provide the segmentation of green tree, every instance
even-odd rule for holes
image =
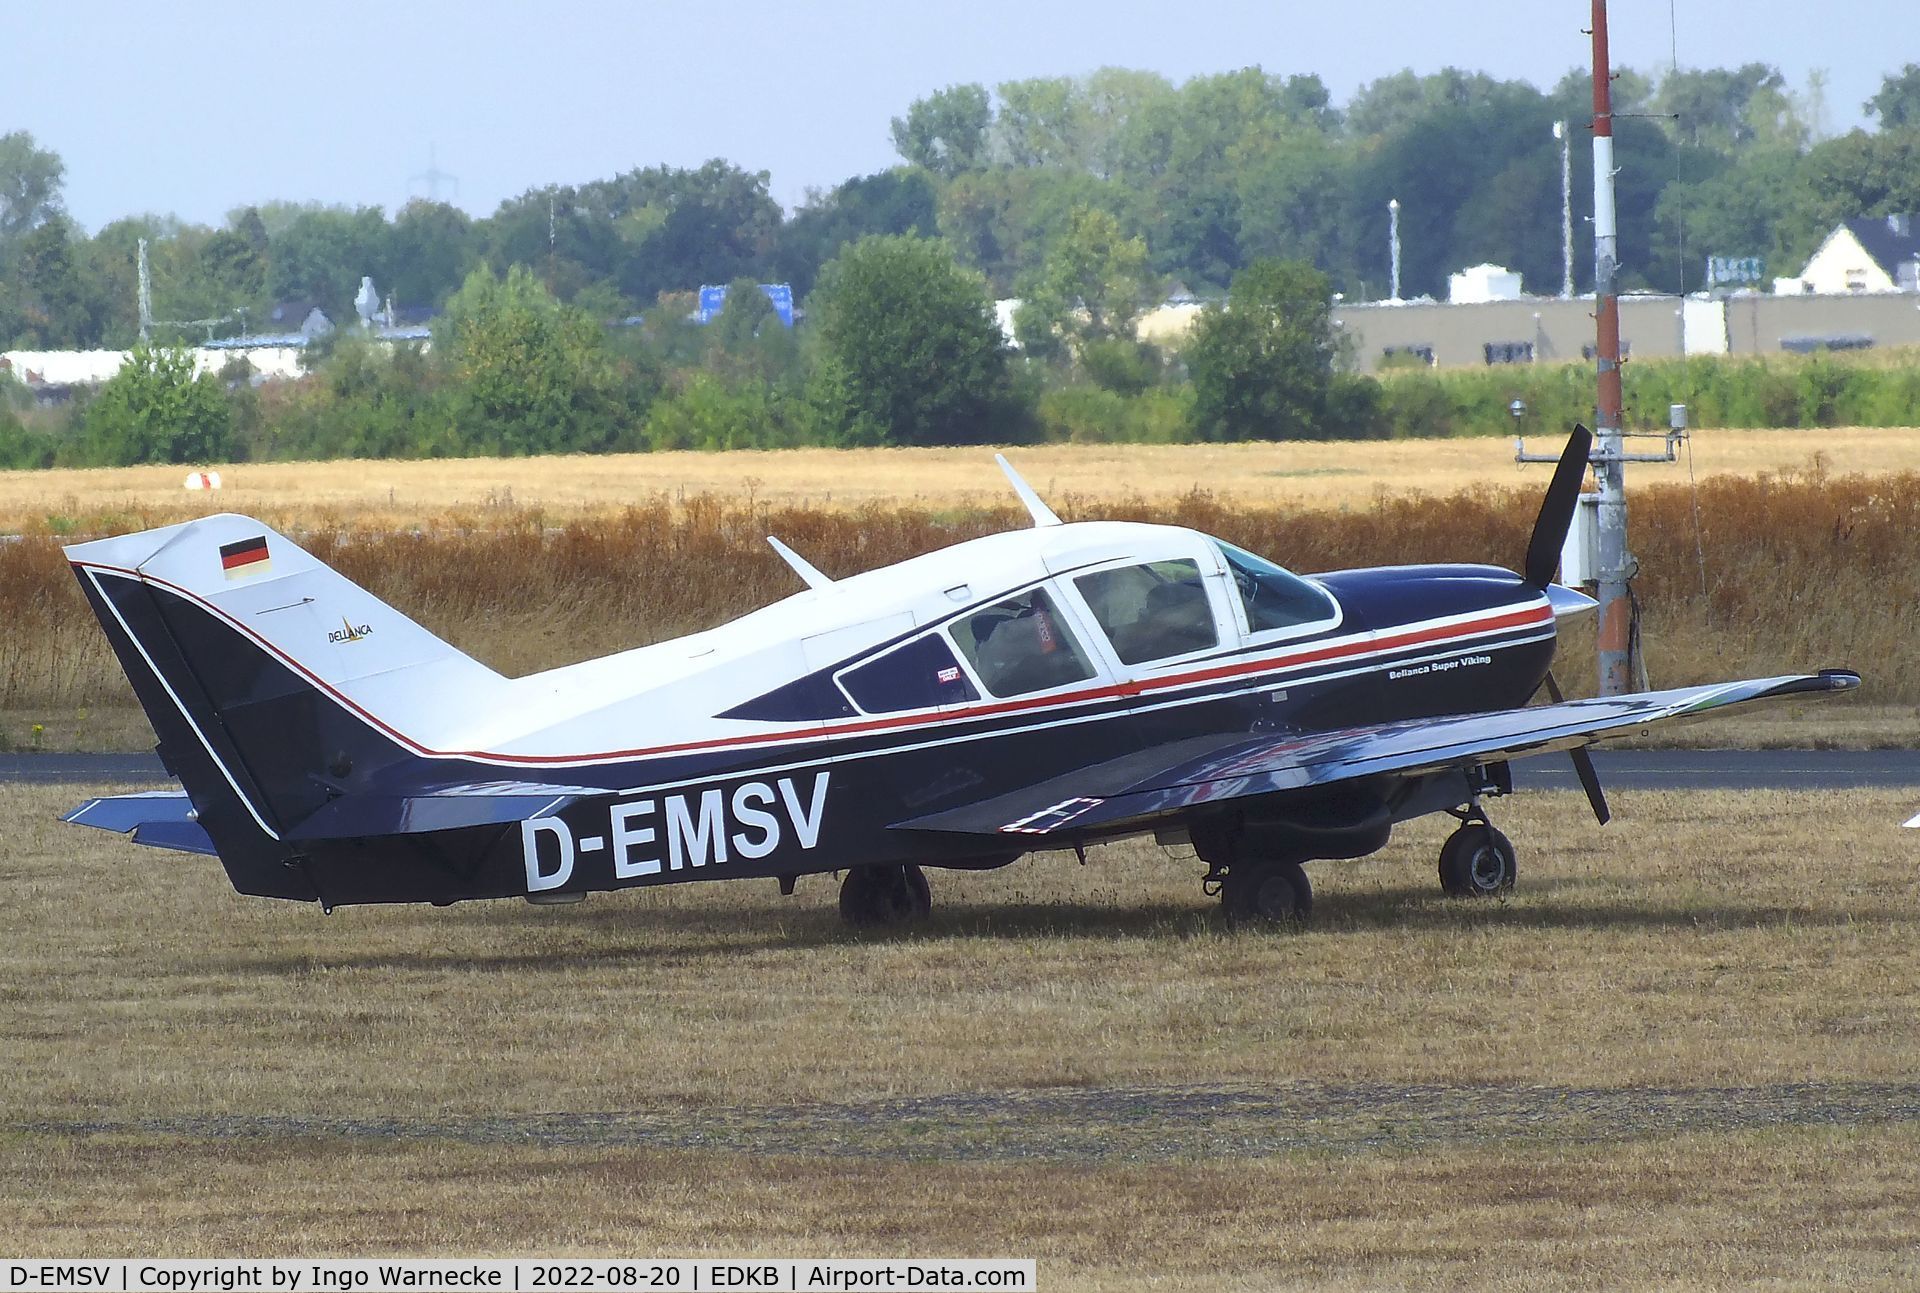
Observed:
[[[753,279],[738,279],[729,285],[722,312],[705,327],[706,343],[703,365],[708,371],[734,383],[770,385],[789,378],[799,378],[800,351],[792,332],[781,323],[770,300]]]
[[[1328,415],[1338,351],[1331,316],[1331,280],[1310,265],[1295,261],[1263,260],[1236,275],[1225,303],[1209,306],[1201,315],[1182,351],[1194,387],[1193,428],[1197,438],[1210,441],[1323,437],[1331,432]]]
[[[607,449],[621,442],[623,434],[634,432],[646,398],[623,382],[597,323],[559,302],[527,268],[515,265],[502,280],[483,267],[474,271],[448,304],[434,348],[455,387],[453,421],[467,450],[519,454]]]
[[[337,324],[355,319],[353,302],[363,276],[372,276],[378,286],[389,281],[389,228],[380,208],[317,207],[301,211],[270,241],[269,292],[276,300],[305,299],[316,301]]]
[[[1565,73],[1549,93],[1558,119],[1565,120],[1576,129],[1590,129],[1592,108],[1592,73],[1589,66],[1577,66]],[[1615,66],[1611,85],[1611,99],[1615,115],[1646,113],[1651,109],[1655,88],[1654,79],[1636,69]]]
[[[1101,180],[1083,171],[1048,168],[1019,168],[1002,166],[964,173],[942,186],[938,226],[962,263],[980,271],[1000,294],[1010,293],[1021,274],[1037,269],[1044,259],[1046,247],[1063,233],[1072,211],[1083,206],[1120,211],[1127,200],[1120,184]]]
[[[1352,185],[1350,156],[1336,137],[1316,131],[1292,130],[1257,149],[1249,149],[1246,162],[1240,167],[1234,189],[1239,214],[1237,238],[1240,254],[1251,259],[1303,259],[1329,266],[1343,263],[1349,255],[1343,196]]]
[[[123,368],[103,385],[84,413],[82,441],[87,458],[96,464],[115,465],[156,462],[197,463],[224,461],[230,457],[232,414],[219,380],[210,374],[196,376],[192,352],[184,348],[151,347],[136,344]]]
[[[6,281],[0,284],[0,340],[12,339],[15,344],[36,350],[96,345],[100,334],[99,303],[87,289],[77,255],[84,245],[65,216],[57,213],[19,237],[12,247]]]
[[[1657,223],[1670,234],[1684,232],[1690,276],[1699,274],[1699,263],[1709,256],[1762,257],[1772,266],[1786,267],[1791,253],[1777,240],[1788,228],[1803,157],[1785,150],[1758,150],[1717,174],[1697,182],[1668,184],[1657,199]]]
[[[1654,111],[1671,117],[1670,131],[1677,142],[1731,154],[1754,144],[1796,147],[1804,146],[1809,134],[1780,69],[1757,61],[1734,69],[1677,69],[1662,78],[1654,95]]]
[[[1082,129],[1085,135],[1083,160],[1090,171],[1103,180],[1126,174],[1141,176],[1150,168],[1149,159],[1164,151],[1155,138],[1170,121],[1172,108],[1177,102],[1177,92],[1169,81],[1158,73],[1105,66],[1088,77],[1083,88]]]
[[[1020,410],[1010,397],[1005,350],[983,279],[957,265],[945,243],[908,237],[874,236],[855,243],[825,268],[809,308],[824,354],[816,382],[816,399],[849,437],[915,445],[966,443],[1009,438],[1019,431]]]
[[[662,291],[679,291],[763,274],[779,232],[781,210],[768,193],[769,173],[747,171],[715,158],[694,169],[661,166],[630,171],[608,180],[534,190],[503,203],[481,230],[486,258],[498,273],[517,263],[536,267],[562,301],[570,301],[589,284],[609,281],[632,306],[653,302]]]
[[[1014,166],[1054,166],[1077,168],[1087,165],[1087,105],[1081,89],[1071,77],[1046,77],[1001,83],[997,88],[999,110],[992,127],[997,153]]]
[[[447,204],[416,199],[399,210],[392,224],[389,241],[391,279],[377,284],[401,306],[426,307],[440,304],[459,288],[478,260],[479,250],[472,219],[464,212]]]
[[[1150,292],[1146,242],[1138,237],[1126,238],[1118,220],[1108,211],[1083,206],[1073,209],[1060,236],[1054,241],[1042,269],[1026,281],[1022,305],[1016,313],[1016,329],[1022,345],[1030,353],[1044,357],[1063,344],[1076,353],[1088,344],[1132,336],[1133,324]]]
[[[939,231],[936,192],[925,170],[902,167],[848,180],[825,195],[811,197],[779,230],[773,262],[776,274],[792,287],[797,300],[811,292],[821,267],[849,243],[871,234],[935,236]]]
[[[904,118],[896,117],[891,122],[891,137],[897,152],[908,162],[947,178],[986,163],[992,111],[987,89],[976,83],[951,86],[913,102]]]
[[[1920,130],[1887,130],[1874,133],[1856,130],[1812,147],[1793,168],[1794,181],[1775,231],[1775,243],[1781,248],[1783,265],[1796,268],[1841,219],[1862,215],[1883,215],[1920,211]]]
[[[1877,118],[1882,130],[1920,129],[1920,64],[1908,63],[1899,72],[1886,75],[1879,91],[1862,106],[1864,111]]]
[[[6,245],[61,211],[61,189],[64,176],[64,164],[57,153],[37,147],[31,134],[22,130],[0,135],[0,254]]]
[[[1494,78],[1482,72],[1470,72],[1449,66],[1436,73],[1422,76],[1408,69],[1374,80],[1358,90],[1346,109],[1345,124],[1355,137],[1376,137],[1393,133],[1447,107],[1462,108],[1483,101],[1502,84]]]
[[[265,301],[267,260],[264,249],[248,237],[245,231],[228,228],[213,232],[198,249],[198,258],[203,276],[225,300],[225,306],[248,305]]]

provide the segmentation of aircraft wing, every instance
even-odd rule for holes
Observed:
[[[1829,671],[1666,690],[1623,697],[1585,699],[1509,710],[1412,720],[1305,735],[1278,733],[1209,738],[1210,746],[1190,741],[1090,767],[1015,793],[895,824],[895,828],[984,835],[1038,837],[1063,842],[1082,835],[1129,829],[1200,805],[1318,788],[1376,776],[1412,777],[1448,768],[1488,764],[1634,736],[1659,725],[1696,719],[1730,707],[1797,696],[1851,690],[1860,684],[1855,673]]]

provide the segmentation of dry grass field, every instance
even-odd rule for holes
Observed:
[[[615,513],[556,526],[539,511],[501,506],[481,526],[455,516],[420,534],[340,525],[296,529],[308,548],[460,648],[509,675],[542,669],[705,628],[795,591],[799,584],[762,541],[774,532],[835,576],[873,567],[1025,521],[1001,495],[992,510],[870,505],[851,510],[721,500],[702,494],[677,502],[658,496]],[[1791,714],[1688,730],[1684,740],[1906,746],[1920,733],[1920,473],[1834,476],[1815,470],[1756,477],[1734,475],[1636,487],[1631,544],[1643,567],[1638,582],[1650,682],[1661,686],[1831,666],[1858,667],[1868,679],[1859,701],[1807,707],[1808,723]],[[1484,560],[1517,565],[1538,508],[1539,480],[1445,494],[1379,493],[1362,507],[1319,509],[1240,501],[1203,491],[1162,500],[1062,498],[1068,517],[1107,516],[1191,525],[1308,571],[1419,560]],[[149,741],[53,536],[41,531],[0,547],[0,744],[26,748],[129,748]],[[1561,678],[1576,695],[1591,685],[1590,641],[1578,627],[1567,638]]]
[[[1487,906],[1441,900],[1431,868],[1446,822],[1413,823],[1375,860],[1318,866],[1316,925],[1295,934],[1225,933],[1197,889],[1197,866],[1137,844],[936,879],[935,920],[903,936],[857,936],[838,927],[830,879],[805,880],[793,899],[755,883],[597,896],[585,905],[317,910],[233,896],[213,861],[147,853],[52,821],[81,791],[4,788],[0,877],[0,1249],[39,1253],[1005,1253],[1039,1258],[1044,1288],[1911,1287],[1920,1274],[1920,878],[1904,795],[1618,794],[1616,824],[1596,832],[1573,795],[1521,796],[1495,811],[1523,852],[1520,894]]]
[[[811,449],[495,459],[240,464],[221,467],[226,487],[217,494],[188,494],[180,487],[186,469],[169,467],[0,472],[0,532],[32,532],[53,522],[91,527],[106,518],[180,519],[214,510],[235,510],[300,527],[350,526],[485,525],[493,518],[535,510],[550,524],[606,515],[660,495],[679,499],[707,494],[732,504],[752,500],[777,507],[848,509],[870,504],[938,509],[1001,507],[1009,495],[987,447],[933,449]],[[1515,465],[1510,439],[1482,437],[1434,440],[1213,445],[1037,445],[1007,451],[1034,486],[1053,499],[1167,501],[1203,488],[1227,503],[1314,509],[1368,507],[1382,490],[1448,494],[1481,486],[1543,488],[1548,467]],[[1835,427],[1827,430],[1696,431],[1692,466],[1700,478],[1805,470],[1817,456],[1834,470],[1872,474],[1920,469],[1920,430]],[[1637,483],[1685,481],[1685,460],[1678,465],[1635,468]],[[1555,433],[1529,428],[1531,449],[1556,450]]]

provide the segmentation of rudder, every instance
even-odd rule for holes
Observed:
[[[242,892],[316,898],[283,837],[331,799],[391,783],[456,721],[484,705],[507,683],[256,520],[228,514],[67,548],[66,553],[159,738],[162,756],[181,781]]]

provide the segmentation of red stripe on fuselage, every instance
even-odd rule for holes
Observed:
[[[440,751],[424,745],[389,725],[229,614],[192,591],[138,571],[93,563],[75,562],[76,567],[102,571],[162,586],[212,613],[374,728],[422,757],[543,766],[601,763],[748,746],[784,744],[813,739],[917,727],[933,728],[1014,713],[1070,707],[1106,699],[1128,698],[1219,680],[1253,675],[1459,638],[1472,638],[1510,629],[1550,624],[1555,619],[1551,607],[1545,604],[1487,615],[1464,623],[1303,648],[1276,656],[1022,700],[1000,701],[932,715],[917,714],[681,743],[598,753],[562,755],[508,754],[484,751]]]

